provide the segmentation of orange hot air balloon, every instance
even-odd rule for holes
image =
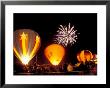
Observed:
[[[63,58],[65,54],[65,48],[62,46],[58,44],[52,44],[48,46],[47,46],[45,50],[44,49],[44,53],[46,57],[50,62],[52,65],[58,65],[61,61]]]
[[[16,30],[14,33],[14,43],[13,41],[14,45],[14,49],[13,47],[14,51],[14,53],[17,58],[24,64],[27,65],[32,58],[34,57],[38,50],[40,46],[40,42],[41,44],[40,39],[40,38],[38,34],[38,33],[35,32],[29,29],[19,29],[21,30]]]
[[[88,50],[82,50],[81,52],[77,54],[77,58],[79,62],[84,62],[85,64],[85,61],[90,61],[93,57],[92,53]]]

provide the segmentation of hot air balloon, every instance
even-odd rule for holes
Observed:
[[[79,62],[81,62],[85,63],[86,61],[90,61],[93,57],[92,53],[88,50],[82,50],[81,52],[77,54],[77,58]]]
[[[55,65],[59,65],[59,64],[64,57],[65,53],[65,49],[62,45],[56,44],[52,44],[48,46],[47,46],[45,50],[44,49],[44,53],[46,57],[50,62],[51,64],[57,66]]]
[[[35,55],[37,53],[41,43],[40,35],[39,37],[38,33],[35,32],[30,29],[18,29],[20,30],[16,30],[14,33],[14,42],[13,40],[14,45],[13,43],[14,55],[25,65],[27,65],[29,62]]]

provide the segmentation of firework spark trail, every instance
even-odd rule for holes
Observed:
[[[57,34],[54,41],[58,43],[59,44],[61,44],[66,47],[67,46],[70,44],[71,45],[73,45],[76,41],[77,37],[77,33],[76,35],[77,30],[74,30],[74,26],[71,27],[70,24],[70,22],[68,26],[66,26],[60,25],[59,30],[58,29]]]

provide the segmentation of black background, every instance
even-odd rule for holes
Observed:
[[[68,25],[70,22],[72,27],[73,24],[75,28],[76,31],[77,29],[77,33],[80,33],[81,34],[78,34],[78,38],[76,43],[74,45],[66,47],[66,52],[65,59],[62,61],[66,62],[73,63],[73,64],[77,62],[77,61],[76,57],[78,52],[82,50],[90,50],[93,54],[97,54],[97,14],[95,13],[44,13],[46,14],[39,13],[35,14],[31,13],[14,13],[14,32],[15,30],[24,29],[31,29],[38,33],[41,38],[41,45],[40,50],[39,50],[37,55],[38,59],[38,61],[40,64],[45,63],[49,63],[49,61],[45,58],[44,53],[44,49],[50,44],[54,43],[53,40],[55,34],[58,29],[59,25]]]

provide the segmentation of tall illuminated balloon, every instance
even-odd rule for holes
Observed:
[[[50,62],[52,65],[58,65],[61,61],[63,58],[65,54],[65,48],[62,46],[58,44],[52,44],[48,46],[47,46],[45,50],[44,49],[44,53],[46,57]]]
[[[27,65],[32,58],[34,57],[38,50],[40,46],[40,42],[41,44],[40,39],[40,38],[38,34],[38,33],[35,32],[29,29],[19,29],[21,30],[16,30],[14,33],[14,43],[13,47],[15,56],[24,64]]]

